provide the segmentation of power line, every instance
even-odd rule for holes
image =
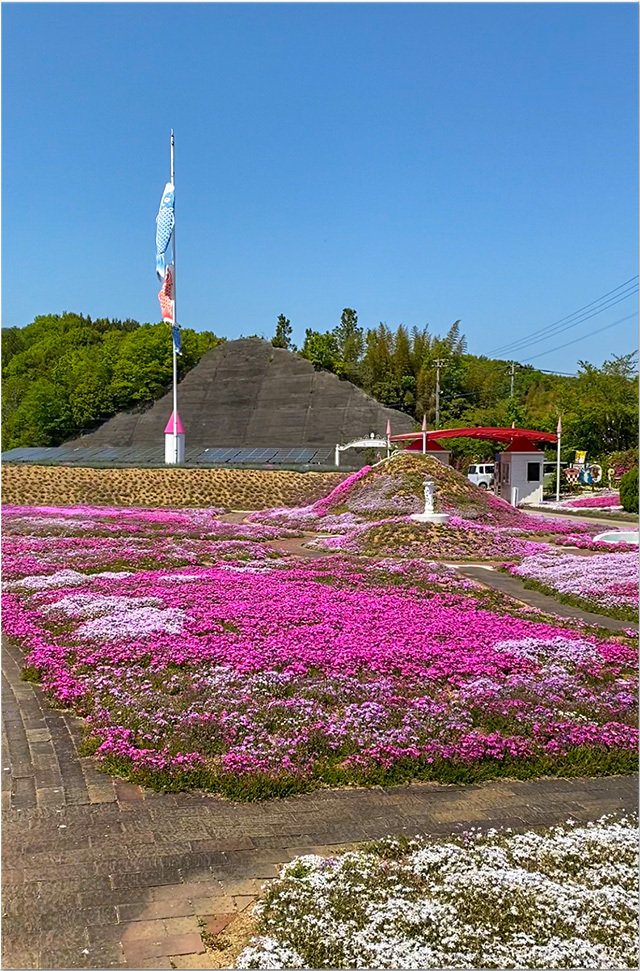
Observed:
[[[609,329],[638,315],[638,311],[636,311],[626,317],[622,318],[594,331],[568,342],[533,356],[528,359],[525,359],[525,362],[530,361],[576,343],[578,343],[594,335]]]
[[[591,312],[565,324],[563,327],[557,327],[552,331],[542,337],[534,338],[525,337],[516,342],[514,347],[509,347],[507,350],[512,353],[521,351],[527,347],[547,340],[552,337],[556,336],[598,315],[639,292],[637,286],[617,298],[606,303]]]
[[[505,350],[509,348],[514,344],[518,344],[522,340],[528,340],[540,334],[546,333],[556,327],[571,319],[580,315],[585,311],[606,300],[614,294],[628,286],[637,287],[638,274],[636,275],[615,288],[609,291],[575,311],[558,320],[551,324],[537,330],[526,337],[506,344],[496,348],[496,352]]]
[[[587,304],[570,314],[545,327],[539,329],[524,337],[501,346],[488,353],[504,353],[523,344],[533,343],[537,339],[542,341],[546,338],[537,336],[543,334],[549,336],[572,326],[597,314],[634,294],[637,290],[637,274],[624,283]],[[617,292],[626,288],[630,288],[623,295]],[[588,314],[583,313],[592,308]],[[597,304],[603,305],[594,307]]]
[[[534,369],[541,372],[541,373],[559,375],[559,376],[576,377],[579,375],[572,373],[562,372],[544,369],[536,368]]]

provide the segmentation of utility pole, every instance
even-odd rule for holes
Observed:
[[[516,362],[512,361],[508,372],[510,375],[510,398],[514,398],[514,387],[515,369],[520,366]]]
[[[436,370],[436,391],[435,414],[435,426],[437,430],[439,428],[440,414],[440,370],[446,363],[446,359],[437,358],[435,362]]]

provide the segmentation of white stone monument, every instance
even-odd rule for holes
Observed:
[[[412,514],[410,518],[418,522],[437,524],[442,524],[447,522],[449,518],[449,514],[443,513],[438,514],[434,512],[434,482],[431,480],[425,480],[424,486],[425,508],[423,513]]]

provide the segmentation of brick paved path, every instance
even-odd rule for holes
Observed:
[[[93,760],[76,756],[81,721],[47,706],[39,688],[20,680],[21,652],[9,644],[3,649],[3,867],[3,968],[220,967],[203,949],[201,928],[215,935],[255,902],[261,886],[277,875],[278,865],[303,852],[331,853],[355,842],[391,834],[448,834],[474,825],[522,827],[553,824],[571,816],[581,821],[637,805],[637,777],[621,777],[585,780],[498,781],[479,786],[445,786],[422,784],[370,790],[328,790],[260,804],[234,804],[212,795],[152,793],[96,772]]]

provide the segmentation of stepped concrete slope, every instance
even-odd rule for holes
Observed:
[[[223,344],[206,353],[179,385],[179,411],[189,446],[278,446],[283,447],[333,445],[375,432],[383,436],[389,418],[393,434],[411,431],[414,423],[409,416],[383,406],[352,384],[327,372],[316,371],[309,362],[263,340],[241,339]],[[168,393],[146,409],[118,414],[95,431],[75,441],[78,446],[119,446],[142,445],[160,441],[172,410],[172,394]]]

